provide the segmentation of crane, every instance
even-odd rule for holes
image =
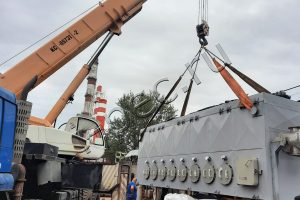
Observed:
[[[20,62],[4,73],[0,75],[0,86],[16,94],[17,99],[21,99],[23,91],[25,92],[26,85],[30,84],[31,86],[29,90],[33,89],[49,77],[79,53],[108,31],[118,35],[121,33],[121,26],[125,23],[132,17],[140,11],[145,0],[107,0],[89,13],[64,31],[56,36],[44,45]],[[16,81],[16,76],[19,79]]]
[[[78,132],[93,129],[97,129],[97,124],[93,123],[82,118],[71,119],[68,127],[70,131],[59,131],[51,127],[45,127],[45,123],[41,126],[34,125],[27,127],[31,108],[31,104],[26,101],[29,92],[52,75],[69,61],[106,33],[108,33],[104,43],[108,42],[115,35],[120,35],[122,26],[134,16],[141,11],[142,6],[147,0],[107,0],[100,3],[97,7],[59,34],[14,66],[5,72],[0,74],[0,96],[5,109],[1,109],[1,115],[5,124],[2,128],[1,132],[5,130],[5,134],[1,134],[1,140],[0,149],[6,149],[0,151],[0,160],[1,166],[5,166],[0,171],[0,185],[4,186],[0,188],[0,199],[9,199],[8,191],[15,189],[14,193],[15,199],[21,199],[24,185],[26,169],[36,169],[36,166],[41,169],[49,169],[40,171],[30,171],[30,175],[26,175],[27,180],[24,193],[27,197],[34,198],[53,199],[51,191],[59,191],[62,187],[83,188],[94,188],[99,181],[99,174],[101,166],[99,163],[89,164],[84,162],[72,163],[72,158],[76,157],[80,160],[84,160],[86,157],[91,159],[100,156],[92,152],[100,145],[101,149],[104,144],[99,141],[99,145],[92,145],[87,138],[79,137]],[[68,173],[78,171],[88,174],[91,169],[98,173],[89,179],[81,179],[73,174]],[[82,79],[89,70],[89,66],[85,65],[75,79]],[[45,118],[51,121],[61,108],[62,104],[55,108],[60,108]],[[40,192],[33,194],[28,188],[33,189]],[[33,117],[36,125],[41,120]],[[12,177],[12,168],[16,172],[16,176]],[[26,158],[21,164],[23,152]],[[25,141],[31,142],[29,146],[25,146]],[[41,148],[50,150],[41,152]],[[75,120],[78,126],[73,127]],[[59,148],[62,153],[62,154],[57,153]],[[61,186],[57,187],[57,181]],[[35,157],[39,154],[42,157]],[[38,187],[43,184],[43,188]],[[40,142],[41,138],[44,142]],[[44,190],[46,186],[47,191]]]

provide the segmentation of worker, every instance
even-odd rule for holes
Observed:
[[[201,45],[201,46],[205,46],[209,43],[208,42],[205,37],[209,35],[209,28],[208,23],[204,20],[202,20],[202,23],[197,25],[196,28],[198,38],[199,36],[199,41]]]
[[[136,200],[137,196],[137,188],[136,183],[137,185],[137,180],[135,176],[133,175],[135,174],[131,174],[131,178],[132,178],[131,182],[128,184],[127,189],[127,195],[126,193],[127,199],[125,200]]]

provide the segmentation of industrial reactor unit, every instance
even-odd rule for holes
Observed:
[[[250,97],[259,111],[254,115],[242,107],[239,100],[232,101],[204,109],[174,120],[149,127],[140,145],[138,167],[138,177],[140,184],[162,188],[171,188],[217,195],[222,195],[252,199],[275,200],[291,200],[300,194],[299,188],[300,172],[299,168],[300,164],[300,139],[300,103],[288,99],[265,93],[261,93]]]

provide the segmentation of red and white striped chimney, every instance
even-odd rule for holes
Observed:
[[[104,129],[105,123],[105,118],[106,110],[107,100],[103,91],[102,92],[102,87],[100,84],[97,88],[96,94],[95,105],[94,113],[94,117],[99,123],[101,128]]]

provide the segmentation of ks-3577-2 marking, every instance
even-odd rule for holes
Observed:
[[[74,30],[73,33],[73,35],[70,34],[68,35],[58,42],[60,46],[63,46],[64,45],[71,40],[72,40],[74,35],[78,35],[79,34],[77,30]],[[54,45],[50,47],[50,51],[52,52],[56,52],[54,51],[58,50],[58,46],[56,45]]]

